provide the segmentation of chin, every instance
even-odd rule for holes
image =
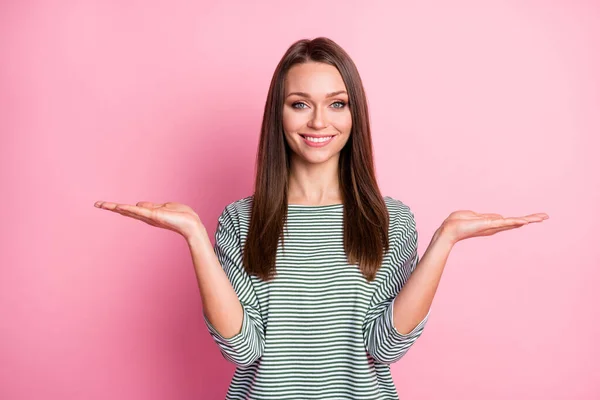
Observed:
[[[298,156],[306,163],[313,164],[320,164],[325,163],[329,161],[333,158],[335,158],[340,154],[336,153],[332,154],[328,153],[329,154],[324,154],[318,155],[314,154],[310,155],[303,154]]]

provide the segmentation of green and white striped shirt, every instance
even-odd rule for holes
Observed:
[[[224,357],[237,366],[225,399],[370,399],[374,400],[399,399],[390,371],[390,365],[403,357],[422,332],[430,313],[409,334],[400,334],[393,325],[393,301],[420,260],[417,251],[417,232],[413,213],[407,205],[388,196],[384,197],[390,217],[390,250],[384,254],[383,263],[373,282],[367,282],[356,264],[348,264],[343,246],[343,204],[323,205],[288,205],[288,216],[284,231],[284,247],[279,243],[276,259],[277,276],[269,283],[247,274],[242,266],[242,250],[247,236],[253,195],[226,205],[218,220],[214,250],[235,290],[243,308],[243,321],[240,333],[228,339],[220,335],[204,315],[205,324]]]

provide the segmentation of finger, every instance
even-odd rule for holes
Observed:
[[[103,209],[112,210],[110,211],[114,210],[118,203],[102,201],[99,201],[95,203],[95,207],[96,206]]]
[[[125,204],[118,204],[115,208],[115,210],[124,211],[131,213],[131,214],[150,219],[155,219],[155,213],[153,209]]]
[[[480,235],[483,236],[489,236],[499,232],[512,229],[516,229],[522,226],[526,225],[527,224],[522,224],[518,226],[507,226],[495,228],[488,229],[483,231]]]
[[[494,225],[494,221],[499,220],[526,220],[529,222],[539,222],[549,218],[549,216],[545,213],[537,213],[531,214],[521,217],[510,217],[504,218],[501,214],[493,213],[487,213],[483,214],[479,214],[480,217],[486,218],[488,223],[492,226]]]
[[[536,221],[535,222],[544,220],[550,217],[545,213],[533,213],[535,214],[530,214],[525,216],[519,217],[512,217],[510,218],[519,219],[523,219],[532,222]]]
[[[153,226],[160,227],[155,220],[146,217],[142,215],[137,214],[118,207],[114,211],[122,215],[137,219],[147,223]]]
[[[137,203],[136,206],[147,208],[157,208],[162,206],[164,204],[150,202],[146,201],[141,201]]]
[[[122,215],[138,219],[151,225],[156,227],[160,227],[154,218],[152,218],[152,211],[146,208],[117,203],[109,202],[103,202],[101,201],[94,204],[98,207],[111,211],[116,212]]]
[[[545,217],[537,214],[533,214],[531,215],[525,216],[523,217],[519,217],[519,219],[525,220],[529,222],[541,222],[548,218]]]
[[[524,224],[528,224],[530,221],[526,219],[522,218],[510,217],[506,217],[508,218],[503,218],[488,220],[488,225],[487,229],[491,229],[507,227],[511,227],[520,226]]]
[[[535,219],[544,220],[549,218],[548,214],[544,213],[533,213],[535,214],[531,214],[524,217],[522,218],[530,218]]]
[[[128,211],[133,212],[139,209],[146,208],[144,209],[160,207],[160,204],[149,202],[139,202],[136,206],[132,206],[127,204],[117,203],[111,202],[99,201],[95,203],[96,208],[97,207],[105,209],[112,211],[118,211],[124,209],[128,207],[135,207],[135,209],[128,209]],[[148,205],[155,205],[151,207],[145,207]]]

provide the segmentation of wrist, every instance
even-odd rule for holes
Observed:
[[[452,247],[456,244],[457,240],[448,229],[446,225],[442,224],[435,232],[432,239],[432,242],[440,242],[445,243],[448,247]]]
[[[206,243],[207,241],[210,242],[210,237],[209,239],[208,232],[202,224],[198,224],[192,231],[185,236],[186,241],[190,247],[197,247]]]

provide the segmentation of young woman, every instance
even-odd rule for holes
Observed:
[[[389,367],[403,356],[422,333],[446,260],[454,244],[466,238],[489,235],[549,218],[543,213],[514,218],[464,211],[453,212],[436,231],[422,258],[417,255],[417,229],[412,211],[400,200],[381,195],[375,176],[366,96],[357,69],[347,53],[330,39],[320,37],[313,40],[299,40],[288,49],[275,70],[266,102],[258,151],[254,194],[227,205],[219,217],[214,248],[198,215],[186,204],[141,202],[134,206],[100,201],[95,205],[181,234],[189,244],[201,294],[206,325],[224,357],[237,366],[226,399],[398,399]]]

